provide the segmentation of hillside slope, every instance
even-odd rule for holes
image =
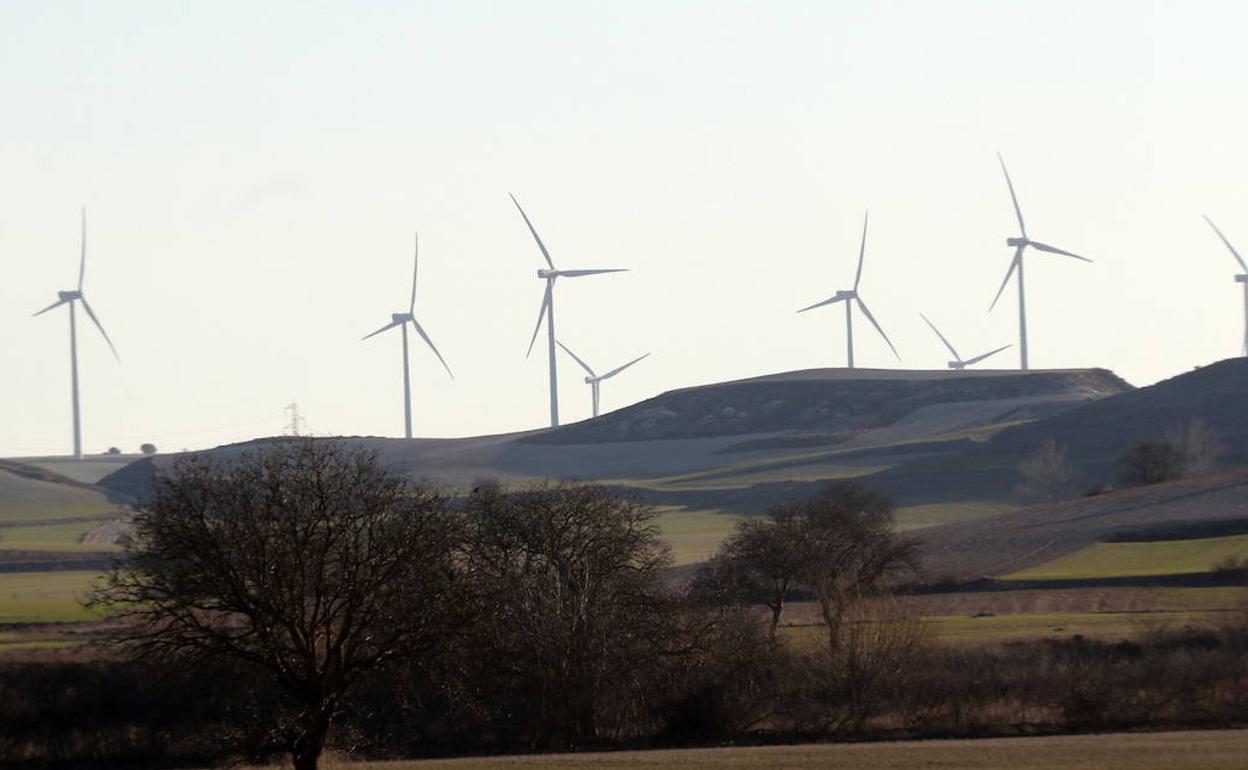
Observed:
[[[974,579],[982,577],[999,577],[1033,567],[1102,541],[1129,539],[1132,534],[1146,534],[1183,524],[1202,525],[1248,520],[1248,467],[1164,484],[1125,490],[1046,506],[1036,506],[973,521],[928,528],[917,533],[923,545],[929,576],[936,578]]]

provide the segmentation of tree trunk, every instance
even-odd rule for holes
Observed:
[[[332,710],[324,709],[318,711],[302,720],[302,733],[294,740],[291,750],[293,770],[317,770],[320,756],[322,755],[330,725]]]
[[[783,599],[770,605],[772,615],[770,625],[770,639],[773,643],[776,639],[778,627],[783,609]]]
[[[828,632],[829,651],[836,655],[840,646],[840,618],[835,603],[828,597],[819,597],[818,602],[820,606],[821,614]]]

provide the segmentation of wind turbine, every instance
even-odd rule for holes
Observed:
[[[868,218],[869,211],[864,217],[863,231],[858,264],[853,289],[839,291],[830,298],[796,311],[799,313],[839,302],[845,301],[847,340],[847,368],[854,369],[853,323],[852,304],[850,300],[857,304],[858,308],[884,339],[896,357],[900,360],[899,354],[862,299],[858,290],[862,275]]]
[[[1244,285],[1245,315],[1245,328],[1244,351],[1248,356],[1248,264],[1232,245],[1229,241],[1207,215],[1204,218],[1227,247],[1235,258],[1244,272],[1235,276],[1235,281]]]
[[[649,356],[649,352],[600,376],[596,374],[592,368],[569,348],[560,341],[556,341],[558,345],[569,355],[587,372],[588,376],[583,381],[591,386],[592,404],[592,417],[598,417],[599,411],[600,383],[615,376]]]
[[[967,360],[962,359],[954,347],[928,318],[924,314],[920,313],[921,317],[942,342],[954,357],[953,361],[948,362],[948,368],[955,370],[962,370],[1012,346],[1006,345]]]
[[[81,435],[81,413],[80,408],[75,304],[80,302],[89,317],[104,338],[118,363],[120,359],[112,342],[88,302],[83,292],[85,273],[86,243],[86,223],[84,206],[81,213],[81,246],[79,278],[76,290],[58,291],[58,300],[47,307],[33,314],[38,316],[62,305],[69,306],[71,364],[73,439],[74,458],[79,460],[83,458]]]
[[[364,340],[398,326],[402,332],[403,374],[405,438],[412,439],[411,398],[407,323],[411,323],[417,333],[429,347],[453,380],[453,373],[428,335],[416,319],[414,313],[416,298],[418,263],[418,234],[415,243],[415,250],[411,298],[408,311],[404,313],[392,313],[390,323],[365,336]]]
[[[1021,237],[1007,237],[1007,245],[1015,248],[1015,253],[1004,280],[991,305],[989,312],[995,307],[1012,275],[1017,271],[1019,296],[1019,335],[1021,370],[1028,370],[1028,346],[1026,320],[1023,255],[1028,246],[1040,251],[1069,257],[1089,263],[1093,260],[1046,244],[1029,239],[1014,188],[1001,154],[996,153],[1005,176],[1015,211],[1020,225]]]
[[[559,426],[558,411],[556,357],[556,341],[554,321],[554,307],[553,292],[556,280],[561,277],[573,278],[592,275],[628,271],[624,269],[592,269],[562,270],[556,269],[546,247],[514,195],[510,195],[536,242],[548,266],[537,271],[537,276],[546,282],[544,296],[537,321],[526,356],[530,355],[545,317],[548,333],[549,381],[551,427]]]

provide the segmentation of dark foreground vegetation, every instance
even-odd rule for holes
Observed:
[[[296,768],[314,768],[326,746],[356,757],[400,757],[837,737],[984,735],[1137,726],[1222,726],[1248,722],[1248,622],[1229,622],[1218,628],[1158,630],[1115,645],[1079,639],[949,648],[931,643],[885,588],[916,565],[915,545],[893,533],[888,499],[848,481],[744,523],[687,589],[667,582],[668,557],[648,507],[589,485],[561,484],[506,490],[485,482],[458,501],[385,472],[374,459],[328,442],[297,440],[230,464],[187,460],[158,483],[154,497],[138,514],[126,557],[102,584],[93,601],[118,613],[117,645],[104,650],[0,663],[0,762],[7,766],[179,766],[291,759]],[[785,602],[799,593],[814,600],[822,623],[821,644],[795,644],[780,628]]]

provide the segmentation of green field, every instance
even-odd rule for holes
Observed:
[[[97,619],[99,615],[83,608],[78,600],[89,590],[98,573],[90,571],[57,571],[53,572],[26,572],[0,573],[0,624],[59,622],[70,622]]]
[[[75,460],[69,457],[44,457],[20,459],[22,463],[51,471],[71,479],[88,484],[96,484],[104,477],[142,457],[142,455],[100,455],[98,456],[87,456],[80,460]]]
[[[1006,576],[1006,580],[1048,580],[1185,574],[1211,571],[1216,564],[1229,557],[1248,558],[1248,534],[1223,537],[1166,541],[1119,543],[1099,543],[1044,564]]]
[[[1003,503],[984,501],[962,501],[958,502],[925,504],[898,508],[895,513],[897,529],[901,531],[907,531],[957,522],[985,518],[1012,510],[1015,506]]]
[[[656,768],[680,768],[684,770],[819,770],[900,770],[914,768],[961,768],[967,770],[1036,770],[1056,768],[1063,770],[1227,770],[1243,768],[1248,754],[1248,731],[1231,730],[1000,738],[973,740],[944,740],[641,751],[473,758],[408,762],[338,763],[327,761],[322,766],[340,770],[509,770],[513,768],[559,768],[563,770],[650,770]]]
[[[659,513],[657,522],[662,532],[662,539],[671,546],[674,564],[678,566],[704,561],[713,554],[724,537],[730,533],[741,516],[711,511],[666,510]]]
[[[109,544],[89,544],[80,542],[86,534],[107,520],[105,519],[85,519],[74,522],[42,525],[30,525],[6,527],[0,527],[0,550],[69,551],[110,551],[117,550],[117,546]]]

